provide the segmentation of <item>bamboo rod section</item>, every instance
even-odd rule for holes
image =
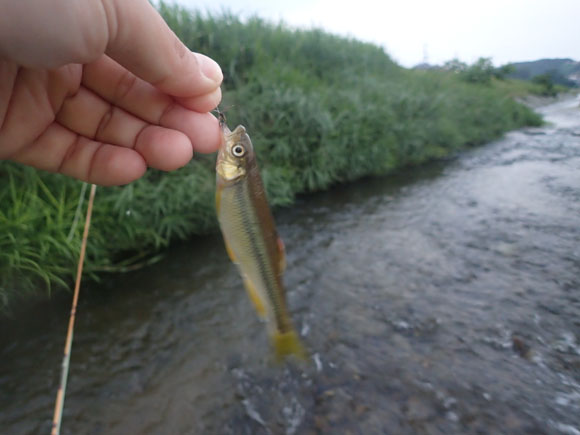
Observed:
[[[93,184],[91,187],[88,205],[86,215],[85,224],[81,246],[78,265],[71,311],[70,315],[62,365],[61,378],[55,405],[52,429],[51,435],[59,435],[60,431],[69,367],[74,328],[75,318],[80,288],[81,279],[86,248],[93,206],[94,199],[96,191],[96,185]]]

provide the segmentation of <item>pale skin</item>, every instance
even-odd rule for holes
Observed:
[[[0,0],[0,159],[11,160],[52,172],[57,172],[85,181],[101,185],[121,185],[139,179],[149,167],[169,171],[185,165],[192,157],[194,151],[208,153],[218,150],[220,138],[218,121],[210,112],[221,100],[220,86],[223,76],[218,64],[206,56],[192,52],[182,44],[147,0]]]

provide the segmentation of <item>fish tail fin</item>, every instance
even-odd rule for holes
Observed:
[[[272,339],[274,347],[276,358],[279,362],[288,356],[293,355],[302,360],[306,360],[308,358],[308,354],[301,342],[297,334],[293,329],[284,333],[276,331],[274,334]]]

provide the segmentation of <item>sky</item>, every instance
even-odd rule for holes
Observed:
[[[511,62],[534,60],[545,58],[571,58],[580,62],[580,0],[404,0],[392,1],[370,0],[210,0],[172,0],[188,8],[215,13],[226,10],[243,17],[255,15],[277,23],[281,20],[292,27],[307,28],[318,27],[335,34],[347,36],[381,45],[396,62],[405,67],[411,67],[424,61],[433,64],[441,64],[450,59],[457,58],[470,64],[480,57],[490,57],[496,66]]]

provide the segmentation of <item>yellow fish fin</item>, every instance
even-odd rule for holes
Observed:
[[[261,299],[257,291],[252,283],[248,278],[244,277],[244,285],[249,296],[258,314],[262,318],[266,318],[266,312],[264,304]]]
[[[221,202],[221,189],[218,187],[216,190],[215,198],[216,204],[216,213],[219,217],[220,212]]]
[[[227,240],[224,239],[224,240],[226,251],[229,257],[233,263],[237,263],[236,257],[227,241]]]
[[[224,240],[226,251],[229,257],[233,263],[237,263],[236,258],[231,248],[228,243],[228,242],[224,237]],[[221,189],[218,188],[216,191],[216,211],[218,216],[219,216],[221,203]]]
[[[279,257],[279,262],[280,272],[282,273],[285,271],[286,267],[286,263],[285,248],[283,240],[279,237],[278,238],[277,242]]]
[[[301,342],[297,334],[293,329],[291,331],[283,333],[276,331],[272,338],[276,359],[280,361],[289,355],[293,355],[302,360],[306,360],[308,358],[308,354]]]

